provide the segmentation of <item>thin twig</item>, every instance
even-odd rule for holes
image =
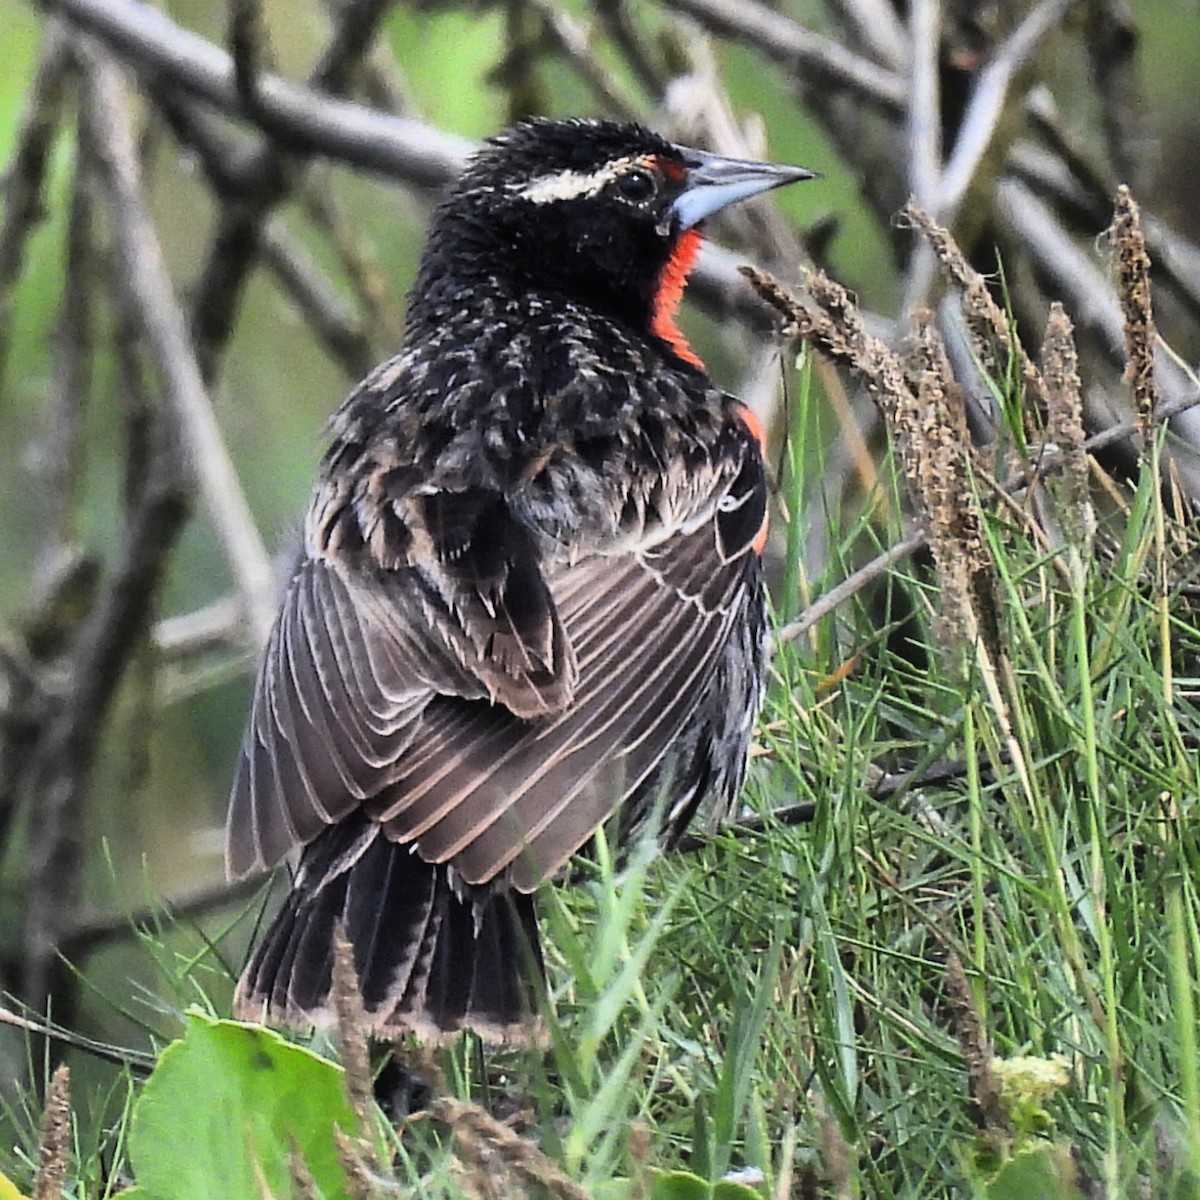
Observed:
[[[186,895],[162,900],[127,912],[81,919],[61,935],[59,950],[63,958],[76,964],[97,948],[115,940],[136,936],[139,930],[151,928],[166,921],[181,927],[215,911],[242,905],[264,889],[264,880],[261,875],[233,882],[221,881],[197,889]]]
[[[320,164],[305,174],[299,185],[297,199],[308,219],[326,236],[356,301],[365,314],[371,333],[372,344],[393,348],[402,340],[404,327],[403,312],[385,265],[380,261],[375,245],[364,236],[353,215],[330,184],[330,170],[326,164]]]
[[[314,332],[330,357],[341,366],[351,382],[363,378],[376,359],[368,336],[328,279],[299,243],[288,232],[278,220],[267,227],[262,242],[262,262],[273,274]]]
[[[130,1069],[141,1074],[148,1074],[156,1064],[153,1056],[133,1050],[117,1049],[97,1040],[78,1034],[55,1023],[35,1020],[20,1015],[0,1005],[0,1025],[21,1030],[26,1033],[76,1049],[102,1061]]]
[[[658,63],[651,60],[650,52],[644,44],[622,0],[596,0],[595,10],[624,61],[648,96],[656,97],[661,94],[667,83],[667,76]]]
[[[906,73],[909,68],[910,54],[909,40],[895,6],[885,0],[836,0],[830,6],[876,59],[898,72]]]
[[[292,152],[305,149],[295,143],[290,123],[276,120],[267,100],[267,82],[260,69],[265,37],[258,0],[239,0],[233,10],[232,43],[236,52],[235,81],[244,111],[270,135],[245,166],[241,190],[221,206],[210,250],[194,291],[191,318],[196,354],[205,380],[215,379],[222,355],[233,330],[247,283],[258,261],[264,223],[293,188],[304,162]],[[332,37],[311,75],[310,85],[322,92],[345,93],[361,60],[369,50],[391,0],[349,0],[338,10]]]
[[[929,542],[924,531],[918,531],[897,542],[824,594],[798,617],[780,629],[773,639],[772,650],[800,637],[831,613],[878,579],[894,566],[925,546]]]
[[[641,108],[628,92],[621,77],[606,67],[594,52],[588,32],[577,19],[552,0],[525,0],[541,16],[548,34],[564,59],[574,67],[610,113],[628,120],[638,119]]]
[[[1094,93],[1099,100],[1108,153],[1119,177],[1136,187],[1139,183],[1145,151],[1140,152],[1145,135],[1142,126],[1143,98],[1139,93],[1136,65],[1137,33],[1132,17],[1132,7],[1124,0],[1092,0],[1086,6],[1086,44],[1095,82]]]
[[[45,405],[47,417],[42,439],[42,458],[47,506],[45,527],[48,532],[43,556],[57,557],[75,537],[75,511],[81,486],[80,453],[84,408],[92,377],[93,340],[93,297],[96,291],[91,168],[84,139],[77,134],[77,166],[73,177],[65,252],[63,296],[55,334],[52,377]]]

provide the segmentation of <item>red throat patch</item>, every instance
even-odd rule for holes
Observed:
[[[684,335],[674,321],[689,274],[696,261],[703,237],[698,229],[692,228],[683,232],[676,242],[671,255],[660,275],[652,309],[651,331],[659,338],[668,343],[680,358],[702,368],[704,364],[690,347]]]

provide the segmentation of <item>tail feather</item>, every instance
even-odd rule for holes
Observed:
[[[378,1037],[392,1037],[411,1031],[428,1040],[443,1040],[468,1027],[490,1041],[538,1041],[536,998],[542,968],[532,897],[494,888],[471,888],[455,878],[451,867],[427,864],[406,847],[389,841],[375,823],[351,820],[330,828],[308,847],[291,890],[244,971],[235,996],[235,1010],[242,1016],[275,1024],[330,1024],[334,1017],[330,998],[334,937],[340,923],[350,941],[367,1019]]]
[[[488,1040],[512,1040],[504,1028],[512,1023],[511,1014],[536,1012],[536,982],[544,977],[532,896],[507,891],[493,894],[481,908],[459,903],[448,905],[429,968],[425,1004],[428,1011],[440,1013],[460,1027],[470,1027]],[[471,953],[461,952],[469,945]]]

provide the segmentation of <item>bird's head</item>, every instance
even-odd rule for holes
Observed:
[[[730,204],[787,183],[815,177],[801,168],[726,158],[676,145],[640,125],[607,121],[535,119],[524,121],[487,142],[471,161],[435,217],[425,267],[486,273],[526,288],[554,292],[676,341],[672,316],[697,251],[703,219]]]

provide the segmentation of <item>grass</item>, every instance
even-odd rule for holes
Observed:
[[[745,800],[759,822],[723,829],[698,849],[662,859],[646,846],[618,869],[602,838],[580,881],[544,894],[553,1054],[486,1050],[468,1037],[427,1064],[446,1094],[512,1115],[525,1138],[518,1153],[470,1107],[445,1118],[459,1133],[458,1151],[427,1120],[396,1137],[394,1167],[372,1183],[376,1195],[487,1196],[570,1193],[558,1169],[590,1196],[669,1193],[651,1172],[687,1169],[708,1182],[749,1166],[764,1197],[1200,1196],[1200,1079],[1196,1017],[1200,932],[1195,811],[1200,641],[1194,616],[1197,538],[1172,489],[1159,432],[1136,480],[1108,484],[1094,537],[1051,480],[1006,501],[987,480],[1013,472],[1012,462],[977,463],[964,503],[977,513],[987,588],[974,579],[971,605],[994,604],[980,636],[963,638],[962,590],[946,586],[947,546],[895,568],[800,638],[778,645]],[[782,618],[899,535],[900,486],[878,484],[855,519],[829,509],[825,577],[806,576],[801,521],[786,523],[779,539]],[[97,1161],[111,1180],[125,1156],[128,1090],[118,1084],[104,1132],[79,1130],[72,1196],[108,1195]],[[210,943],[178,950],[170,939],[149,938],[173,997],[190,1002],[218,976],[224,930]],[[793,442],[782,460],[781,512],[811,512],[822,465]],[[810,373],[801,368],[792,400],[793,432],[818,426]],[[1004,370],[1005,411],[1020,424],[1032,411],[1019,371]],[[3,1167],[19,1181],[32,1177],[36,1133],[25,1115],[23,1147]],[[773,814],[803,804],[809,820],[783,822]]]

